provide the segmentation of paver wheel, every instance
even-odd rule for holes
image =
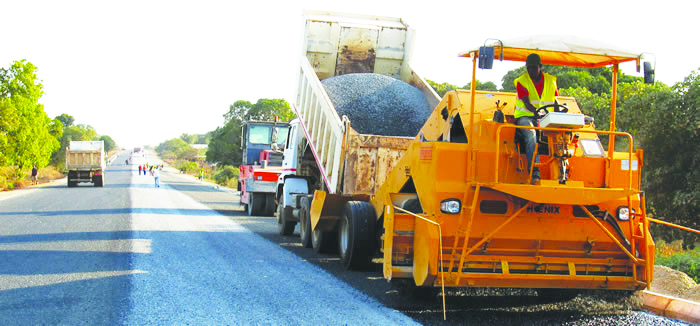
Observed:
[[[311,239],[312,233],[310,217],[310,199],[307,197],[302,197],[300,200],[300,233],[301,243],[304,248],[312,248],[312,243]]]
[[[364,269],[368,267],[375,252],[374,240],[376,219],[374,209],[370,203],[361,201],[351,201],[345,204],[345,208],[339,222],[338,240],[338,244],[341,261],[346,270],[353,270]]]
[[[296,221],[289,221],[286,217],[285,211],[281,203],[278,207],[277,212],[278,216],[279,234],[281,235],[285,235],[285,236],[293,234],[295,226],[296,226]]]

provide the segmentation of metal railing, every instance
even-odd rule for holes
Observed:
[[[317,76],[307,57],[303,56],[301,60],[301,68],[299,78],[299,84],[297,88],[297,103],[294,109],[300,119],[302,127],[328,190],[332,193],[336,193],[341,180],[340,173],[342,153],[345,129],[343,122],[336,111],[323,86]]]

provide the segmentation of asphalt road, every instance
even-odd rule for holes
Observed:
[[[152,176],[137,175],[139,159],[132,159],[132,165],[123,164],[127,157],[123,154],[107,169],[104,188],[84,184],[68,189],[64,181],[0,196],[0,325],[107,325],[186,324],[205,325],[268,324],[272,325],[411,324],[416,322],[403,314],[385,306],[324,270],[246,228],[230,217],[243,214],[232,195],[170,169],[161,174],[161,187],[156,189]],[[192,197],[206,197],[203,202]]]
[[[156,189],[152,176],[138,175],[136,165],[144,158],[135,158],[126,166],[124,154],[107,170],[105,188],[94,188],[90,183],[67,189],[65,180],[42,187],[0,194],[0,325],[48,324],[52,325],[177,324],[213,325],[259,324],[282,325],[405,325],[416,323],[433,325],[678,325],[682,323],[590,298],[579,298],[563,303],[543,302],[531,292],[514,293],[495,290],[484,293],[479,292],[449,291],[446,297],[448,321],[443,321],[441,300],[417,301],[402,296],[382,278],[380,261],[376,260],[372,270],[361,272],[344,271],[335,255],[315,255],[312,250],[301,248],[297,230],[293,236],[279,236],[274,217],[248,217],[242,210],[235,192],[198,181],[193,177],[168,169],[161,174],[161,187]],[[159,163],[155,158],[148,158],[151,163]]]

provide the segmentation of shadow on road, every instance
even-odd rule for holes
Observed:
[[[26,211],[0,212],[0,216],[28,215],[37,216],[61,216],[68,215],[72,216],[77,215],[98,215],[127,214],[150,214],[173,215],[184,215],[207,216],[215,216],[222,213],[233,215],[241,212],[231,210],[230,212],[226,210],[214,211],[207,209],[188,209],[166,208],[118,208],[114,209],[99,209],[77,210],[40,211]]]

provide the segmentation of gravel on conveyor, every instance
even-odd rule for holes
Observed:
[[[360,133],[388,136],[405,136],[412,137],[416,136],[432,111],[422,91],[405,82],[385,75],[370,73],[356,73],[337,76],[325,79],[322,82],[329,97],[333,103],[339,116],[347,115],[350,120],[351,127]]]

